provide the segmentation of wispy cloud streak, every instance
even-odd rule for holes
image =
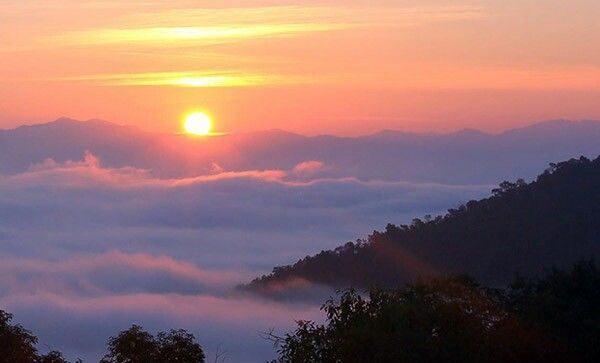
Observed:
[[[57,81],[67,81],[92,83],[97,85],[112,86],[157,86],[190,87],[204,88],[209,87],[241,87],[261,85],[302,83],[302,78],[295,76],[290,76],[266,74],[258,74],[230,71],[198,71],[196,72],[158,72],[103,74],[53,78],[48,80]]]
[[[470,6],[413,7],[357,7],[325,6],[319,7],[297,6],[272,6],[255,8],[183,9],[136,15],[116,26],[71,31],[49,37],[50,44],[57,46],[86,46],[100,44],[123,44],[164,47],[170,47],[194,44],[199,45],[207,45],[234,42],[267,37],[287,37],[305,34],[348,29],[359,27],[395,27],[416,26],[426,23],[470,19],[486,16],[485,8]]]

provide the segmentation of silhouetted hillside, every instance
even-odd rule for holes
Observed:
[[[416,278],[448,273],[469,273],[488,284],[496,285],[505,284],[517,272],[527,275],[537,275],[548,266],[564,267],[582,259],[600,257],[600,157],[592,161],[583,157],[553,165],[529,184],[521,180],[514,183],[502,182],[491,197],[478,201],[471,201],[455,209],[450,209],[446,215],[433,218],[415,219],[411,225],[388,225],[384,232],[375,232],[364,241],[350,242],[332,251],[323,251],[314,256],[307,257],[290,266],[276,267],[271,274],[254,280],[243,288],[268,294],[287,293],[316,283],[333,287],[397,286]]]

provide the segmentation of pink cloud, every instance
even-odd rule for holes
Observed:
[[[139,269],[156,270],[161,270],[184,276],[191,277],[203,280],[220,281],[227,280],[231,281],[233,276],[238,279],[239,275],[228,272],[211,272],[203,270],[192,264],[184,261],[179,261],[167,256],[157,256],[141,253],[125,253],[121,251],[114,250],[105,253],[80,255],[63,261],[55,262],[41,260],[25,259],[0,259],[1,265],[0,269],[4,269],[8,270],[23,267],[44,272],[79,271],[89,271],[97,269],[121,266]]]
[[[314,160],[309,160],[311,161],[306,161],[298,164],[293,168],[293,172],[302,174],[303,173],[313,173],[319,170],[323,169],[323,168],[325,164],[323,162]]]
[[[27,172],[9,176],[0,176],[0,182],[7,184],[13,183],[19,186],[41,182],[46,185],[64,185],[72,187],[109,187],[118,188],[151,187],[174,187],[236,179],[254,179],[272,182],[280,181],[289,174],[283,170],[262,170],[226,171],[217,164],[213,163],[211,174],[180,178],[172,178],[160,179],[151,176],[148,170],[132,167],[110,168],[103,167],[100,159],[88,151],[81,161],[67,161],[63,163],[59,163],[50,158],[39,164],[32,165]]]
[[[94,254],[83,254],[60,261],[51,261],[35,259],[13,258],[0,258],[0,284],[14,293],[33,292],[60,292],[70,294],[83,294],[91,292],[95,294],[106,294],[112,292],[105,290],[113,285],[128,284],[122,280],[134,274],[137,278],[136,282],[146,282],[151,285],[153,279],[164,278],[191,289],[203,287],[212,291],[224,291],[247,279],[247,275],[240,271],[224,270],[204,270],[193,264],[166,256],[157,256],[141,253],[130,254],[119,251],[111,251],[106,253]]]
[[[60,294],[52,292],[42,292],[31,294],[14,294],[0,298],[0,303],[3,307],[24,309],[42,306],[46,309],[72,313],[97,315],[108,314],[159,315],[168,316],[179,321],[194,322],[218,322],[232,324],[242,324],[246,322],[264,322],[264,329],[274,323],[287,325],[297,319],[317,319],[320,315],[318,306],[312,305],[288,305],[267,300],[246,298],[237,296],[221,297],[204,295],[151,294],[147,293],[119,294],[94,297],[88,297]]]

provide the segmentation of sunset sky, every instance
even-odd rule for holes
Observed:
[[[276,128],[307,134],[327,133],[357,135],[386,128],[413,131],[448,131],[467,127],[495,131],[547,119],[600,119],[600,2],[596,0],[460,0],[391,0],[261,1],[239,0],[205,1],[127,1],[113,2],[98,0],[16,1],[0,0],[0,128],[49,121],[63,115],[79,119],[99,118],[159,131],[178,132],[183,114],[199,109],[213,116],[216,131],[239,132]]]
[[[249,363],[271,361],[279,353],[261,331],[285,335],[300,320],[324,320],[320,305],[339,288],[371,276],[385,279],[384,285],[421,274],[467,272],[486,279],[501,266],[507,277],[517,273],[488,255],[511,259],[527,273],[543,267],[540,262],[528,267],[530,247],[550,262],[576,257],[574,237],[595,235],[579,225],[596,221],[580,213],[552,215],[545,223],[560,219],[577,226],[536,223],[546,211],[573,204],[557,182],[556,193],[502,181],[526,180],[544,185],[565,166],[582,168],[600,153],[600,0],[0,0],[0,321],[6,327],[6,311],[14,315],[14,321],[37,334],[40,354],[57,349],[70,360],[98,361],[106,353],[108,338],[136,323],[153,332],[182,328],[192,332],[211,360],[225,350],[228,362]],[[246,284],[273,271],[293,271],[286,266],[300,261],[309,272],[275,279],[263,286]],[[556,194],[558,203],[533,204],[518,190],[540,190],[545,200]],[[545,242],[552,233],[564,239],[566,255]],[[317,254],[324,258],[314,274],[305,257]],[[453,243],[459,230],[474,236]],[[527,201],[526,206],[501,202],[504,198]],[[566,192],[579,185],[564,177]],[[572,238],[556,231],[580,231]],[[492,196],[481,204],[468,202]]]

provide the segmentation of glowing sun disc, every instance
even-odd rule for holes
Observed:
[[[185,131],[190,134],[197,135],[209,135],[212,127],[212,122],[209,116],[203,113],[199,112],[195,112],[190,114],[185,118],[184,125]]]

